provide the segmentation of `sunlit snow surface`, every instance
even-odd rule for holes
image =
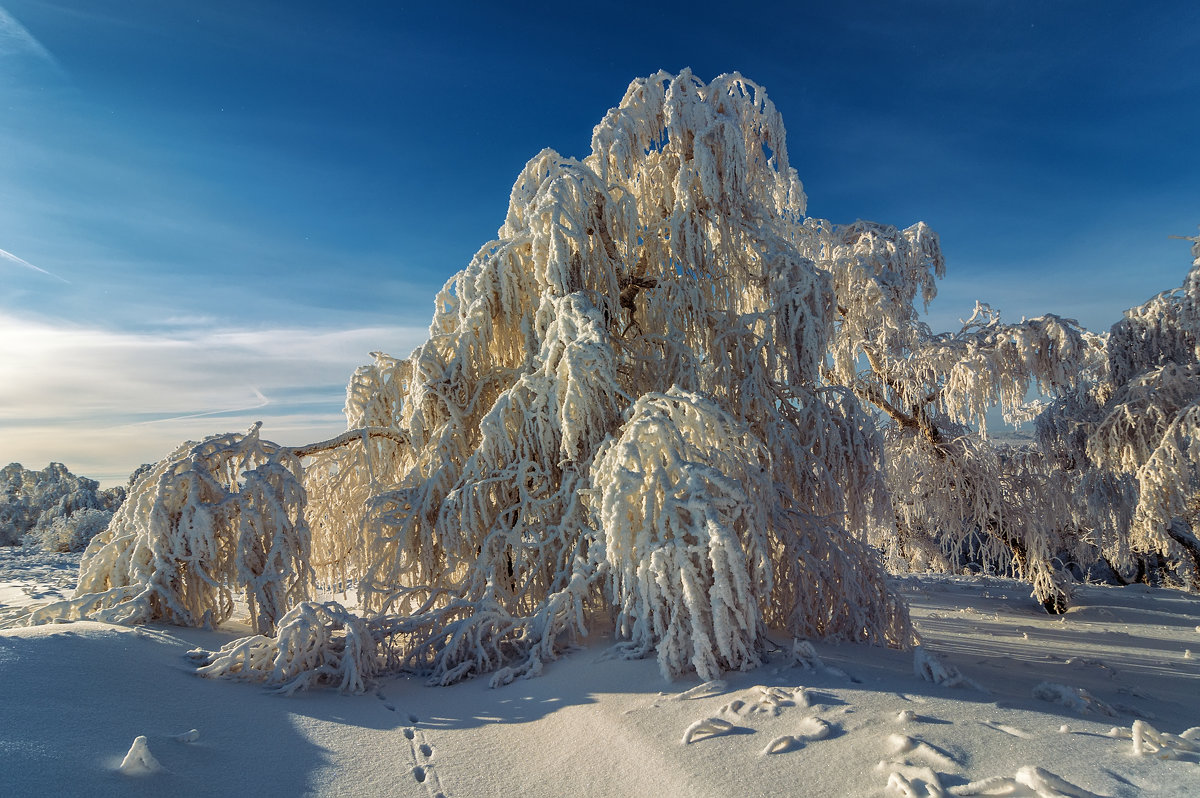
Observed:
[[[389,678],[361,697],[319,691],[282,699],[255,686],[195,678],[183,654],[193,647],[214,648],[237,633],[154,627],[132,629],[89,622],[0,630],[0,795],[262,795],[537,796],[900,796],[951,795],[1200,796],[1200,741],[1184,733],[1200,723],[1200,597],[1142,587],[1080,587],[1076,607],[1061,618],[1048,617],[1027,595],[1028,587],[1007,580],[912,577],[899,580],[925,642],[921,655],[849,645],[799,645],[777,634],[780,647],[762,668],[701,685],[696,678],[664,682],[653,659],[631,662],[605,658],[605,635],[596,633],[594,645],[547,666],[544,676],[491,690],[482,679],[447,688],[428,688],[417,679]],[[68,591],[77,558],[0,550],[0,625],[13,623],[33,605]],[[1129,736],[1137,725],[1140,754]]]

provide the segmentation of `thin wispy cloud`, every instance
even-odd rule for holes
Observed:
[[[48,276],[68,284],[71,282],[64,278],[47,270],[37,266],[3,249],[0,249],[0,262],[6,261]]]

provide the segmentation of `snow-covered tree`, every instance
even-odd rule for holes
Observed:
[[[1007,516],[974,498],[1003,478],[953,425],[977,421],[989,403],[1017,409],[1032,383],[1053,391],[1074,384],[1074,371],[1060,365],[1088,348],[1082,332],[1054,317],[1004,327],[984,311],[955,335],[932,336],[916,319],[915,296],[930,298],[942,265],[936,238],[923,224],[905,231],[866,223],[842,227],[804,217],[806,197],[788,159],[783,122],[762,88],[734,73],[705,84],[686,71],[637,80],[594,130],[590,155],[579,161],[545,149],[528,163],[514,185],[500,232],[438,294],[428,340],[404,360],[381,355],[355,373],[346,395],[347,433],[310,447],[282,447],[259,438],[257,429],[186,445],[141,477],[120,513],[86,551],[76,598],[41,610],[37,620],[84,616],[219,624],[243,595],[259,633],[203,658],[205,673],[271,680],[285,688],[326,681],[354,689],[380,669],[414,669],[443,684],[490,671],[496,683],[534,673],[584,634],[590,618],[611,617],[625,656],[655,655],[667,676],[755,667],[768,644],[767,629],[902,647],[914,640],[906,609],[889,587],[870,534],[898,527],[912,538],[936,532],[922,512],[958,513],[954,524],[1008,541]],[[928,508],[903,515],[885,480],[885,442],[865,404],[888,416],[892,451],[921,450],[910,462],[944,463],[921,489]],[[312,601],[314,584],[357,587],[363,615]]]
[[[518,176],[500,233],[438,295],[429,340],[403,361],[381,355],[353,376],[346,399],[349,433],[314,447],[283,448],[259,439],[256,429],[183,447],[139,480],[122,510],[87,550],[77,598],[42,610],[38,620],[85,615],[125,621],[221,622],[241,593],[261,634],[238,651],[212,655],[206,670],[294,681],[312,669],[335,668],[349,684],[381,667],[419,669],[441,684],[492,670],[498,682],[533,673],[583,633],[589,615],[611,614],[627,656],[656,652],[665,675],[754,667],[767,645],[766,628],[904,647],[914,638],[905,608],[887,586],[878,557],[864,543],[868,531],[891,513],[882,478],[881,439],[851,390],[824,382],[819,374],[835,330],[836,296],[830,274],[816,266],[798,236],[806,197],[788,160],[782,120],[762,89],[734,73],[707,84],[686,73],[638,79],[594,131],[591,155],[581,161],[543,150]],[[356,582],[366,621],[350,622],[341,607],[307,603],[314,581],[337,587]],[[332,647],[341,652],[333,660],[296,653]]]
[[[1073,522],[1094,532],[1095,539],[1116,574],[1127,580],[1155,571],[1166,571],[1185,588],[1200,589],[1200,546],[1195,533],[1200,515],[1200,237],[1196,237],[1192,248],[1193,264],[1181,287],[1167,291],[1132,309],[1110,329],[1105,346],[1106,368],[1099,376],[1050,405],[1037,421],[1040,442],[1052,461],[1070,481],[1075,491]]]

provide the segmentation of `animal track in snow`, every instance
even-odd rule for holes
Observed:
[[[425,787],[431,798],[446,798],[433,760],[435,755],[435,747],[431,744],[422,730],[413,726],[407,726],[402,729],[402,733],[408,744],[412,766],[410,772],[415,781]],[[418,721],[417,715],[407,714],[409,721],[415,725]]]

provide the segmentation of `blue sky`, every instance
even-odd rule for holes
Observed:
[[[1200,7],[1192,2],[900,2],[752,4],[438,4],[131,0],[52,2],[0,1],[0,461],[41,468],[51,459],[109,483],[187,440],[265,420],[265,435],[289,444],[338,432],[344,383],[373,348],[403,355],[424,337],[434,293],[501,225],[512,182],[527,159],[548,145],[567,155],[585,156],[593,127],[635,77],[689,66],[704,79],[735,69],[765,87],[786,120],[790,158],[805,185],[811,214],[843,223],[862,218],[904,226],[923,219],[941,234],[949,270],[929,320],[945,330],[983,298],[1012,318],[1054,311],[1104,329],[1127,307],[1180,283],[1190,262],[1187,243],[1168,236],[1196,234],[1200,213]]]

